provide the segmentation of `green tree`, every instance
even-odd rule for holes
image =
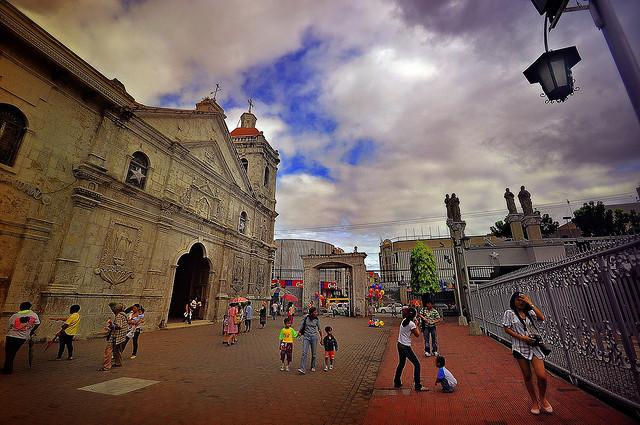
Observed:
[[[585,204],[574,212],[574,217],[572,220],[581,231],[584,236],[606,236],[616,234],[617,227],[615,222],[613,210],[607,210],[601,201],[595,202],[592,201]]]
[[[555,233],[559,226],[558,222],[553,220],[553,218],[549,216],[551,215],[544,213],[541,218],[541,222],[540,226],[543,237],[548,237],[554,233]]]
[[[411,283],[412,293],[421,295],[424,304],[431,297],[440,290],[439,280],[437,272],[436,260],[431,250],[421,242],[418,242],[411,253],[410,261]]]
[[[509,224],[504,222],[500,220],[500,221],[495,222],[495,225],[490,227],[490,230],[493,235],[497,237],[504,237],[508,238],[512,237],[511,228]]]

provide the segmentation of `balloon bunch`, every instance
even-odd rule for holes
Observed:
[[[384,325],[384,321],[377,319],[372,319],[368,321],[368,326],[371,327],[383,327]]]
[[[369,289],[367,297],[370,301],[381,300],[385,292],[382,288],[382,285],[372,284]]]

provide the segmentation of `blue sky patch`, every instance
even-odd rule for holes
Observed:
[[[358,165],[364,160],[371,157],[375,152],[376,147],[373,140],[367,139],[361,139],[356,142],[356,144],[343,156],[342,160],[346,163],[353,165]]]

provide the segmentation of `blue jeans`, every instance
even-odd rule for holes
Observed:
[[[307,358],[309,350],[311,350],[311,356],[312,354],[311,363],[311,367],[316,368],[317,350],[318,335],[314,335],[312,336],[303,336],[303,350],[301,360],[300,368],[302,371],[306,371]]]
[[[442,384],[442,392],[447,393],[451,393],[454,391],[454,387],[451,386],[446,378],[444,378],[440,380],[437,381]]]
[[[436,330],[436,326],[426,326],[423,330],[424,337],[425,341],[425,353],[433,353],[438,351],[437,339]],[[431,340],[431,346],[432,350],[430,350],[430,338]]]

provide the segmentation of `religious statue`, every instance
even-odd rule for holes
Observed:
[[[515,202],[515,195],[511,192],[510,191],[507,187],[505,192],[504,197],[506,201],[509,214],[516,214],[517,210]]]
[[[451,206],[449,194],[446,194],[444,201],[446,207],[447,215],[447,219],[452,219],[451,208]]]
[[[455,193],[451,193],[450,203],[451,215],[451,219],[458,222],[462,221],[461,217],[460,206],[460,201],[458,197],[457,197]]]
[[[518,195],[519,201],[521,205],[524,215],[530,215],[534,213],[531,198],[531,194],[526,190],[524,185],[523,185]]]

